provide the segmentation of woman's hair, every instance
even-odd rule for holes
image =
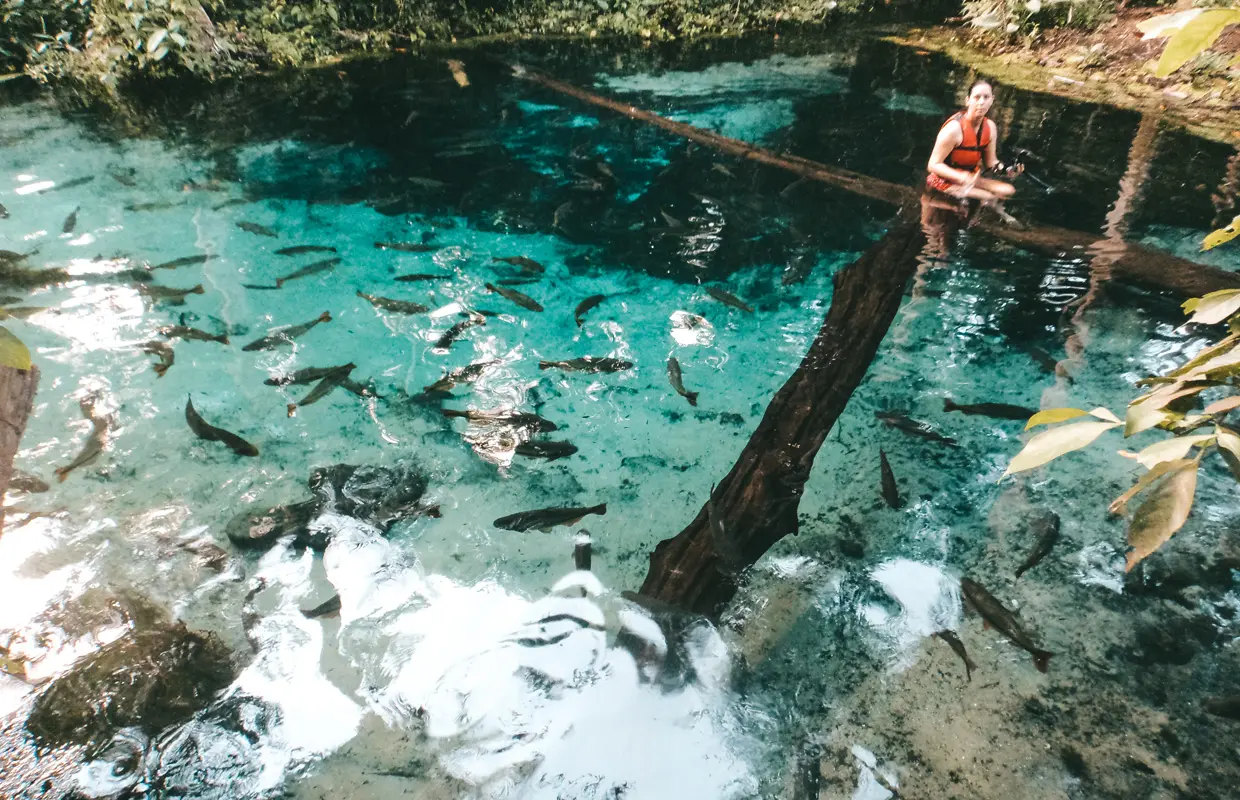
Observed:
[[[967,94],[971,95],[974,90],[980,85],[986,85],[993,90],[994,86],[989,80],[983,79],[976,79],[969,87]]]

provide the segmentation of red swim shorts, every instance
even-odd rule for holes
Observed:
[[[928,174],[926,182],[927,188],[939,192],[948,193],[953,189],[958,188],[956,184],[950,182],[933,173]]]

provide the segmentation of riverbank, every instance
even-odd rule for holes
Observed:
[[[1207,68],[1187,66],[1167,79],[1154,77],[1153,68],[1163,49],[1166,39],[1143,40],[1137,24],[1164,13],[1168,9],[1125,9],[1094,31],[1063,28],[1040,32],[1038,36],[1018,42],[1003,40],[964,26],[938,26],[910,29],[905,34],[890,36],[887,40],[921,50],[942,53],[1003,85],[1149,113],[1161,113],[1168,122],[1184,126],[1191,134],[1240,147],[1240,64]],[[1234,57],[1240,47],[1240,29],[1232,27],[1210,49]]]

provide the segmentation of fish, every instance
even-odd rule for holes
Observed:
[[[274,386],[299,385],[313,383],[341,369],[341,365],[323,368],[315,367],[304,368],[291,373],[269,378],[264,381],[265,385]]]
[[[476,381],[482,374],[487,369],[494,365],[501,363],[497,358],[473,363],[449,373],[433,383],[423,388],[426,393],[447,392],[457,385]]]
[[[337,248],[331,246],[311,245],[299,245],[279,249],[275,251],[275,254],[283,256],[293,256],[314,253],[337,253]]]
[[[570,456],[578,452],[578,448],[573,444],[566,442],[542,441],[544,442],[528,441],[517,445],[514,452],[518,455],[533,458],[541,458],[551,461]]]
[[[0,219],[8,219],[10,215],[8,209],[0,202]]]
[[[278,238],[279,234],[275,231],[265,226],[255,223],[247,221],[238,221],[236,226],[246,232],[271,238]]]
[[[89,396],[80,400],[80,408],[84,417],[92,422],[92,431],[85,445],[76,458],[68,465],[56,468],[54,472],[59,482],[64,482],[72,471],[93,461],[102,453],[106,446],[112,421],[111,416],[98,416],[95,412],[95,404],[98,399],[94,396]]]
[[[50,490],[50,486],[45,482],[36,476],[18,470],[14,470],[9,483],[9,490],[13,491],[29,493],[43,493]]]
[[[405,275],[396,276],[395,280],[402,282],[416,282],[444,279],[448,279],[452,276],[445,274],[417,273]]]
[[[589,311],[601,304],[606,299],[606,295],[596,294],[583,299],[577,306],[574,311],[574,319],[578,327],[582,327],[584,320],[584,315]]]
[[[487,324],[484,316],[480,314],[471,313],[466,320],[457,323],[440,336],[434,346],[437,349],[446,349],[469,328],[474,326]]]
[[[200,283],[188,289],[180,289],[152,284],[138,283],[136,287],[140,293],[154,300],[167,302],[173,305],[183,305],[187,296],[191,294],[204,294],[205,290]]]
[[[875,412],[875,417],[889,426],[929,440],[942,443],[952,447],[959,447],[958,442],[935,431],[926,423],[910,419],[902,413],[891,411]]]
[[[330,322],[332,318],[329,312],[324,312],[318,317],[306,323],[274,329],[264,336],[251,342],[243,347],[243,351],[254,351],[270,349],[289,344],[292,340],[301,336],[321,322]]]
[[[815,264],[815,259],[808,254],[803,253],[797,255],[790,259],[782,274],[781,284],[787,286],[803,282],[810,272]]]
[[[188,426],[197,437],[209,441],[218,441],[224,444],[235,453],[242,456],[255,457],[259,455],[258,448],[234,433],[211,425],[204,420],[192,406],[192,397],[188,397],[185,411],[185,415]]]
[[[1228,696],[1219,696],[1207,698],[1201,703],[1201,708],[1208,713],[1225,718],[1240,720],[1240,693]]]
[[[153,365],[153,369],[157,374],[158,377],[163,377],[169,368],[174,364],[175,358],[172,345],[167,342],[161,341],[150,341],[140,345],[140,349],[147,354],[159,356],[160,361]]]
[[[211,341],[226,345],[231,342],[226,334],[214,335],[196,328],[178,325],[160,327],[159,333],[166,338],[179,338],[188,340]]]
[[[124,206],[125,210],[133,212],[143,212],[148,211],[163,210],[186,205],[185,201],[176,202],[164,201],[157,201],[155,202],[150,202],[131,204]]]
[[[470,86],[469,80],[464,70],[464,63],[455,59],[449,59],[445,62],[448,67],[455,81],[461,89]]]
[[[688,402],[691,406],[696,406],[699,393],[687,391],[683,384],[681,367],[677,359],[673,356],[668,358],[667,367],[670,382],[675,391],[680,395],[686,398]]]
[[[966,671],[967,680],[971,681],[971,672],[978,667],[969,657],[963,643],[955,632],[949,629],[945,629],[932,634],[947,643],[964,664]]]
[[[335,594],[330,599],[311,609],[300,609],[303,616],[309,619],[313,619],[338,615],[341,608],[341,599],[339,595]]]
[[[950,398],[944,398],[944,412],[959,411],[968,415],[980,415],[1000,419],[1026,421],[1037,412],[1029,408],[1014,405],[999,403],[958,404]]]
[[[559,427],[554,423],[535,414],[502,410],[498,411],[462,410],[448,409],[441,409],[443,416],[451,418],[463,418],[473,423],[506,425],[516,427],[530,428],[539,433],[555,432]]]
[[[275,284],[276,288],[282,288],[284,283],[306,276],[323,272],[332,271],[343,260],[339,257],[334,257],[314,262],[305,266],[285,276],[276,279]]]
[[[205,263],[216,257],[210,254],[201,254],[190,256],[182,257],[150,267],[152,270],[163,269],[176,269],[185,266],[191,266]]]
[[[358,290],[357,296],[367,300],[376,308],[396,313],[411,314],[423,313],[429,311],[429,307],[415,302],[399,300],[367,294]]]
[[[424,253],[435,252],[442,248],[437,245],[422,243],[398,242],[374,242],[374,248],[381,250],[392,250],[401,252],[416,253]]]
[[[742,310],[749,313],[753,313],[753,308],[733,294],[717,287],[710,286],[705,288],[706,293],[723,304]]]
[[[346,379],[340,382],[340,386],[347,391],[360,397],[365,398],[380,398],[384,397],[378,394],[373,387],[373,382],[369,382],[365,384],[350,379]]]
[[[76,228],[78,219],[78,213],[80,210],[80,206],[70,213],[64,221],[62,227],[62,233],[69,234],[73,233]]]
[[[250,201],[245,198],[233,198],[217,204],[213,208],[214,211],[219,211],[230,207],[249,203]]]
[[[289,417],[293,417],[299,407],[307,406],[316,402],[329,394],[346,380],[355,367],[352,362],[337,368],[320,379],[313,389],[299,402],[287,404],[287,412]]]
[[[496,285],[510,287],[540,283],[541,279],[537,277],[521,277],[504,279],[496,281]]]
[[[555,368],[567,371],[583,372],[590,374],[604,372],[616,372],[630,369],[634,366],[632,362],[608,357],[584,357],[570,360],[548,361],[539,361],[539,368],[543,370]]]
[[[1040,514],[1029,527],[1030,532],[1037,534],[1037,541],[1033,549],[1025,560],[1015,572],[1015,578],[1019,579],[1023,574],[1031,569],[1043,560],[1052,550],[1060,535],[1060,518],[1053,511],[1045,510],[1045,513]]]
[[[132,174],[124,173],[111,173],[111,177],[120,184],[131,188],[137,186],[137,180]]]
[[[522,271],[531,274],[541,274],[545,273],[545,268],[540,262],[524,256],[511,256],[507,257],[493,257],[492,262],[501,262],[520,267]]]
[[[606,511],[606,503],[590,507],[555,507],[516,513],[496,519],[493,524],[497,528],[515,531],[526,531],[532,529],[547,531],[554,527],[562,525],[573,525],[586,516],[592,514],[604,515]]]
[[[84,176],[61,183],[59,183],[38,193],[42,194],[45,192],[56,191],[74,188],[90,183],[95,179],[95,176]]]
[[[1054,654],[1038,647],[1020,625],[1015,615],[1007,609],[982,586],[966,577],[961,577],[961,590],[970,603],[981,615],[988,624],[992,625],[1010,640],[1032,655],[1035,667],[1042,673],[1047,673],[1049,660]]]
[[[541,312],[544,310],[542,306],[530,297],[516,290],[502,287],[498,287],[490,283],[486,283],[485,288],[491,292],[497,293],[516,304],[535,312]]]
[[[899,494],[894,475],[884,451],[880,449],[881,495],[890,508],[897,509],[901,507],[902,501]]]

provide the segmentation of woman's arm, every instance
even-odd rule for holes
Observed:
[[[989,139],[984,156],[984,165],[986,169],[993,170],[1000,163],[997,154],[997,126],[992,120],[987,120],[986,123],[989,129]]]
[[[970,180],[971,174],[963,170],[952,168],[946,164],[946,160],[953,149],[960,145],[963,140],[963,132],[958,122],[954,121],[941,129],[937,137],[927,166],[927,170],[945,180],[958,184],[963,184]]]

